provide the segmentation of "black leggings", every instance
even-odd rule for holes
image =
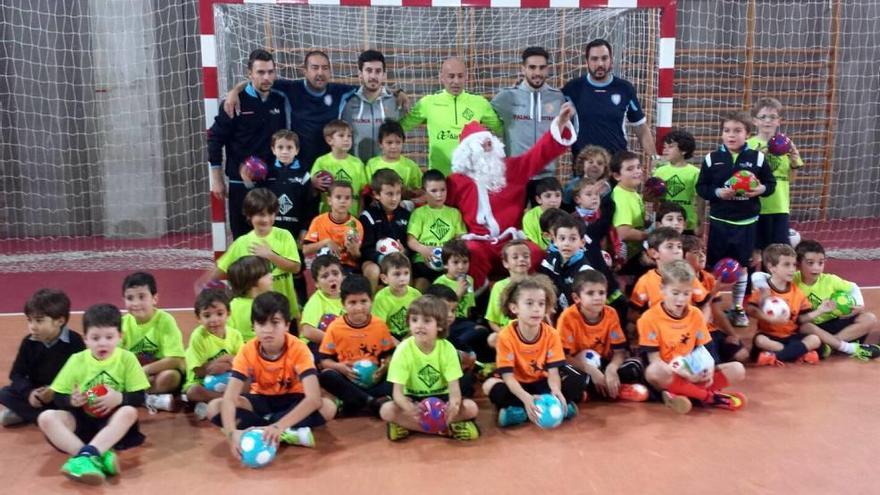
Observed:
[[[581,373],[569,365],[559,367],[561,382],[561,391],[567,402],[572,402],[576,403],[581,401],[586,384],[587,375]],[[505,383],[501,382],[492,387],[489,393],[489,400],[499,409],[512,406],[523,407],[522,401],[512,393]],[[551,393],[547,378],[535,382],[520,384],[528,393],[534,395]]]
[[[392,385],[385,380],[367,389],[362,388],[335,370],[329,369],[324,369],[319,376],[319,382],[322,388],[342,401],[342,405],[341,409],[344,414],[351,414],[359,412],[363,410],[375,399],[385,396],[390,396],[392,391]]]

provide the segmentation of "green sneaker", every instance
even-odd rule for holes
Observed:
[[[875,359],[880,358],[880,345],[874,344],[862,344],[859,346],[869,354],[869,359]]]
[[[528,421],[528,415],[523,407],[513,406],[509,406],[499,410],[498,423],[500,427],[506,427],[521,424]]]
[[[392,422],[387,422],[387,436],[389,440],[394,441],[398,441],[407,438],[411,432],[409,430],[397,424]]]
[[[105,474],[102,468],[103,463],[100,456],[73,456],[66,461],[61,470],[62,474],[73,480],[92,485],[100,485],[105,479]]]
[[[118,475],[120,471],[118,459],[117,455],[111,450],[107,450],[100,458],[101,459],[102,471],[108,476],[114,476]]]
[[[480,430],[474,421],[470,420],[460,421],[452,423],[448,425],[452,438],[464,441],[476,440],[480,435]]]
[[[857,360],[864,361],[866,362],[872,359],[872,353],[869,346],[857,345],[855,351],[851,356],[853,358]]]
[[[496,369],[496,363],[483,363],[480,367],[476,374],[477,380],[484,381],[492,376]]]
[[[280,441],[286,444],[300,446],[310,448],[315,448],[315,440],[311,428],[307,427],[301,427],[299,428],[289,428],[283,432],[280,437]]]

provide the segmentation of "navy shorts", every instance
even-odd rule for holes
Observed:
[[[444,274],[444,270],[436,271],[429,267],[426,263],[420,262],[413,262],[412,265],[412,279],[423,278],[428,280],[432,282],[441,275]]]
[[[723,332],[719,330],[710,331],[711,341],[705,345],[706,347],[717,364],[733,361],[733,356],[742,349],[742,345],[733,344],[726,341],[727,335]]]
[[[69,411],[74,417],[76,426],[74,432],[77,437],[88,445],[92,440],[108,423],[113,414],[100,418],[96,418],[85,413],[82,408],[78,408]],[[135,422],[121,439],[114,445],[114,449],[119,450],[123,450],[141,445],[145,440],[145,436],[140,432],[138,422]]]
[[[849,318],[845,319],[839,318],[835,318],[830,320],[816,326],[831,334],[835,335],[839,333],[846,328],[851,325],[855,323],[855,318]]]
[[[709,224],[709,233],[707,249],[707,266],[713,266],[720,260],[727,257],[735,259],[743,266],[748,266],[756,244],[756,224],[744,225],[734,225],[712,219]]]
[[[278,395],[248,394],[241,395],[250,402],[253,412],[242,408],[236,408],[236,421],[239,429],[254,427],[266,426],[276,422],[287,414],[303,400],[305,394],[297,393]],[[293,426],[294,428],[303,427],[315,427],[324,425],[326,421],[319,410],[315,410],[304,419]],[[222,427],[221,415],[217,414],[211,421],[216,425]]]
[[[778,243],[785,244],[789,244],[789,214],[782,213],[778,214],[772,214],[760,215],[757,224],[757,229],[756,248],[762,250],[771,244]]]

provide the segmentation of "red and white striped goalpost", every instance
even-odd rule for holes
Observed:
[[[206,129],[210,128],[219,109],[219,96],[216,46],[213,9],[215,4],[288,4],[357,7],[400,7],[429,8],[433,7],[546,9],[551,8],[580,8],[584,9],[619,8],[660,9],[657,86],[656,105],[656,142],[659,153],[663,138],[672,127],[673,95],[676,30],[676,14],[677,0],[199,0],[199,18]],[[226,250],[225,202],[211,195],[212,248],[216,259]]]

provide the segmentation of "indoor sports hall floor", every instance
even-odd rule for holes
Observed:
[[[394,445],[385,438],[384,423],[370,418],[339,419],[316,433],[317,450],[283,447],[273,464],[262,470],[244,469],[231,459],[220,430],[183,413],[140,414],[146,445],[121,453],[122,475],[97,488],[74,484],[58,473],[65,456],[52,449],[34,426],[0,430],[0,494],[38,494],[72,490],[82,493],[243,493],[347,493],[366,495],[383,493],[454,494],[550,493],[567,494],[615,493],[736,494],[878,493],[876,477],[880,429],[878,425],[880,362],[861,363],[837,356],[816,366],[792,365],[782,369],[748,368],[747,380],[739,389],[749,397],[748,407],[738,412],[696,409],[688,416],[679,416],[658,404],[590,402],[581,406],[579,417],[555,430],[541,431],[532,425],[504,430],[497,428],[487,400],[479,398],[482,439],[466,444],[420,434]],[[0,383],[4,383],[18,344],[26,331],[24,317],[18,313],[26,297],[48,279],[32,274],[1,274],[0,283],[0,323]],[[118,287],[124,273],[55,274],[48,284],[69,291],[77,311],[98,300],[121,303]],[[188,307],[192,300],[190,285],[196,272],[157,272],[162,307]],[[872,263],[831,262],[828,269],[867,286],[880,284],[880,273]],[[174,312],[186,334],[196,325],[191,310]],[[868,308],[880,314],[880,289],[864,290]],[[72,317],[72,328],[80,330],[80,313]]]

